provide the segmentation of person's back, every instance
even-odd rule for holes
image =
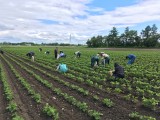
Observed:
[[[80,52],[78,51],[74,53],[76,54],[74,55],[76,55]]]
[[[98,58],[97,56],[92,56],[91,58],[91,62],[95,62]]]
[[[66,65],[67,64],[60,64],[59,67],[59,71],[64,73],[68,71],[68,69]]]
[[[79,57],[80,59],[81,54],[82,53],[78,52],[77,57]]]
[[[128,54],[130,55],[126,56],[126,60],[128,57],[129,60],[127,64],[133,64],[136,58],[136,56],[132,54]]]
[[[102,59],[102,63],[105,67],[107,63],[108,65],[110,61],[110,58],[108,54],[104,53],[101,54]]]
[[[31,57],[35,55],[35,53],[34,52],[30,52],[26,54],[27,56],[31,58]]]
[[[137,57],[135,55],[131,54],[129,54],[128,57],[130,59],[135,59]]]
[[[62,51],[62,53],[60,53],[60,57],[63,57],[65,55]]]
[[[30,52],[25,55],[28,56],[30,59],[31,57],[31,53]]]
[[[80,51],[78,51],[74,53],[76,56],[76,57],[80,57],[81,55]]]
[[[117,74],[124,76],[124,68],[118,65],[119,66],[115,67],[115,70]]]
[[[50,51],[46,51],[45,54],[50,54]]]
[[[115,70],[113,73],[113,76],[121,78],[124,78],[124,68],[116,63],[114,64]]]
[[[31,57],[35,55],[35,53],[34,52],[30,52]]]
[[[96,56],[92,56],[91,59],[91,67],[94,67],[96,62],[98,66],[99,64],[99,58],[97,54]]]
[[[103,55],[102,53],[102,57],[107,58],[105,57],[109,58],[109,55],[104,53]]]
[[[34,52],[30,52],[31,57],[31,61],[35,62],[34,61],[34,57],[35,53]]]

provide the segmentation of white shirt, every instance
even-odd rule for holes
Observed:
[[[78,51],[74,53],[76,54],[76,55],[80,52]]]
[[[64,56],[64,53],[60,53],[59,55],[60,57]]]
[[[107,58],[105,57],[109,57],[109,55],[107,54],[102,54],[102,57]]]

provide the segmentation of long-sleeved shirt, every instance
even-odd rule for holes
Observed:
[[[115,67],[115,71],[112,73],[115,74],[124,76],[124,68],[119,65],[116,65]]]
[[[131,54],[129,54],[128,57],[130,59],[135,59],[137,57],[135,55]]]

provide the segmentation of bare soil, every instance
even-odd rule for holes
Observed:
[[[41,66],[35,62],[32,62],[29,60],[24,59],[20,57],[15,57],[11,54],[6,54],[8,55],[4,55],[4,56],[13,66],[26,81],[32,85],[33,89],[39,93],[41,94],[43,103],[48,103],[56,107],[59,113],[60,119],[61,120],[91,120],[92,118],[88,116],[88,115],[69,103],[63,98],[57,95],[52,91],[44,86],[44,85],[37,81],[35,77],[30,75],[28,72],[23,69],[15,62],[11,60],[11,58],[17,61],[28,69],[34,71],[34,73],[38,75],[42,78],[52,83],[55,88],[59,88],[64,92],[74,97],[78,100],[82,102],[82,101],[87,103],[90,109],[93,109],[102,113],[103,113],[102,120],[129,120],[129,116],[128,115],[132,112],[136,111],[143,115],[155,117],[158,120],[160,119],[159,112],[155,111],[152,111],[145,108],[139,103],[135,104],[129,101],[125,101],[122,96],[121,94],[108,93],[102,90],[98,89],[95,88],[84,83],[81,83],[62,75],[59,73]],[[39,105],[33,101],[33,99],[27,93],[27,92],[13,74],[8,65],[3,59],[4,58],[0,57],[8,75],[9,80],[12,87],[12,89],[16,95],[15,99],[20,107],[19,113],[25,118],[29,120],[48,120],[52,119],[46,116],[46,115],[42,113],[42,105]],[[85,96],[70,88],[63,85],[63,84],[59,83],[54,79],[44,74],[40,71],[34,68],[38,68],[52,74],[54,76],[56,76],[63,80],[89,91],[91,95]],[[95,101],[92,96],[93,95],[97,95],[102,101],[105,97],[110,99],[115,103],[113,107],[109,108],[103,105],[101,101]],[[27,62],[35,67],[31,67],[26,64]],[[23,62],[19,61],[22,60]]]

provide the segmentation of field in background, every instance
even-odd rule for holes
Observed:
[[[91,120],[89,119],[104,120],[109,119],[118,120],[141,119],[141,118],[149,120],[160,119],[159,113],[160,109],[160,50],[120,49],[94,49],[81,47],[58,47],[59,51],[62,50],[67,56],[66,58],[54,59],[54,51],[55,47],[41,47],[43,52],[39,52],[39,47],[22,47],[3,47],[4,55],[0,55],[1,65],[1,79],[7,82],[13,97],[8,100],[4,85],[5,84],[2,80],[0,84],[4,83],[0,88],[1,93],[6,95],[2,96],[0,105],[3,106],[0,112],[1,113],[5,112],[6,114],[0,116],[3,118],[8,118],[19,117],[32,120],[38,119],[39,120],[57,119],[64,120],[62,119],[75,120]],[[96,54],[99,52],[104,52],[110,55],[111,63],[104,68],[101,64],[97,69],[90,69],[90,60],[91,56]],[[116,81],[112,78],[108,78],[107,74],[109,70],[113,70],[115,61],[125,68],[125,79],[117,79]],[[70,71],[64,74],[62,74],[56,71],[56,66],[60,63],[66,63]],[[138,57],[133,65],[127,65],[126,55],[131,53],[134,54]],[[25,54],[31,51],[35,51],[35,62],[32,62]],[[14,111],[5,110],[13,101],[17,106]],[[79,51],[83,54],[80,59],[75,58],[74,52]],[[46,55],[44,51],[50,51],[50,55]],[[6,98],[9,102],[4,102]]]

